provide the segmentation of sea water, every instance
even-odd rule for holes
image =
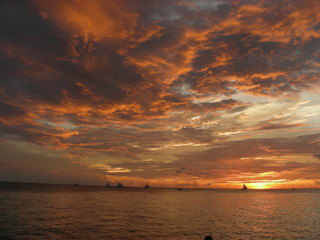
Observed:
[[[216,240],[225,239],[231,240],[236,239],[297,239],[320,240],[320,190],[249,190],[245,191],[237,190],[198,190],[184,189],[180,191],[173,189],[161,189],[125,188],[121,189],[101,187],[30,184],[16,184],[0,183],[0,239],[34,239],[80,239],[91,240],[114,239],[204,239],[205,236],[210,235]]]

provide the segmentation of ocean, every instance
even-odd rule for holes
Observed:
[[[203,240],[205,236],[210,235],[216,240],[226,239],[230,240],[249,239],[257,240],[262,239],[297,239],[320,240],[320,190],[249,190],[245,191],[237,190],[200,190],[184,189],[180,191],[173,189],[160,189],[126,188],[120,189],[101,187],[36,184],[0,183],[0,240],[10,239],[14,240],[27,239],[34,240],[39,239],[76,239],[91,240],[114,239],[182,239]]]

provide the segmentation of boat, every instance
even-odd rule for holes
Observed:
[[[181,188],[177,188],[177,190],[181,191],[183,189]]]
[[[247,190],[247,188],[245,184],[243,184],[242,190]]]
[[[117,188],[123,188],[124,186],[119,182],[117,186]]]
[[[110,188],[111,186],[109,182],[108,182],[105,187]]]
[[[149,189],[149,185],[147,183],[144,188],[145,189]]]

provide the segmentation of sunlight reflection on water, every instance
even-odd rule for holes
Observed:
[[[319,231],[320,207],[320,190],[264,190],[254,191],[190,190],[177,191],[172,189],[134,189],[106,190],[105,188],[62,186],[46,189],[42,188],[18,190],[0,190],[0,239],[7,239],[110,239],[201,239],[208,234],[217,239],[320,239]]]

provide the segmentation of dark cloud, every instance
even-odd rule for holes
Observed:
[[[232,108],[229,112],[232,113],[242,112],[243,111],[250,107],[251,106],[240,106]]]
[[[303,124],[272,124],[268,125],[265,125],[260,127],[259,130],[271,130],[278,129],[289,128],[293,128],[303,126]]]
[[[210,131],[205,129],[201,129],[195,128],[187,127],[179,130],[178,133],[180,136],[180,138],[184,139],[187,141],[191,141],[201,143],[210,143],[212,142],[214,138],[210,135]]]
[[[0,102],[0,117],[6,117],[10,118],[11,117],[15,117],[24,116],[25,114],[25,112],[21,108],[14,106],[13,105],[2,102]]]
[[[21,50],[31,50],[36,53],[56,56],[63,55],[67,49],[66,48],[66,43],[62,36],[59,36],[58,31],[52,23],[40,16],[39,11],[35,5],[30,1],[24,1],[14,2],[5,0],[1,2],[0,18],[1,28],[1,40],[2,44],[9,44],[21,48]]]

